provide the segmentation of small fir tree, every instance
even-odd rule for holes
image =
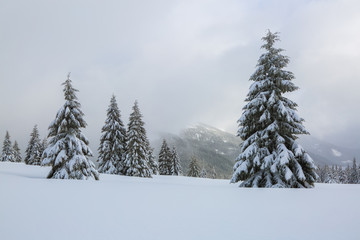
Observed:
[[[81,106],[75,94],[78,90],[74,89],[69,74],[67,80],[63,83],[64,89],[65,104],[59,110],[54,121],[50,124],[48,137],[49,139],[49,146],[44,150],[42,164],[45,165],[50,164],[52,168],[48,175],[48,178],[67,179],[99,179],[99,174],[94,165],[88,158],[92,156],[92,152],[88,146],[89,142],[85,136],[81,133],[81,129],[86,127],[87,124],[83,118],[84,115],[80,108]]]
[[[8,131],[7,130],[3,144],[2,152],[1,161],[6,162],[4,161],[15,162],[14,154],[12,145]]]
[[[329,184],[335,183],[334,177],[333,173],[332,168],[327,165],[325,165],[324,170],[325,174],[324,183],[331,183]]]
[[[345,170],[341,167],[338,168],[339,181],[341,184],[345,184],[347,183],[347,179]]]
[[[15,141],[13,147],[14,161],[17,162],[22,162],[22,159],[20,149],[18,145],[17,141]]]
[[[316,181],[318,183],[322,183],[324,178],[324,174],[322,173],[324,173],[323,168],[319,167],[316,168],[316,172],[318,176],[318,177]]]
[[[217,174],[215,168],[216,167],[213,167],[211,173],[211,175],[210,175],[212,179],[216,179],[217,178]]]
[[[171,156],[172,164],[171,171],[172,175],[173,175],[177,176],[182,174],[182,169],[180,164],[180,160],[176,150],[175,146],[174,146],[171,152]]]
[[[340,183],[339,178],[339,170],[337,165],[333,165],[332,168],[332,176],[335,184],[336,183]]]
[[[159,174],[162,175],[172,175],[172,167],[173,165],[172,160],[172,156],[171,151],[165,139],[164,139],[160,150],[158,159],[159,169]]]
[[[350,174],[349,178],[348,183],[353,184],[357,184],[359,181],[359,175],[356,162],[356,161],[355,157],[353,160],[353,164],[351,170],[350,169]]]
[[[157,175],[159,174],[158,167],[158,163],[157,163],[153,154],[154,149],[150,146],[150,143],[148,139],[147,139],[146,143],[148,163],[150,170],[151,174],[153,175]]]
[[[30,135],[30,139],[28,145],[28,146],[25,152],[26,155],[25,156],[24,162],[29,165],[41,165],[41,158],[43,151],[44,150],[40,140],[37,125],[35,125]]]
[[[296,141],[298,134],[308,134],[301,122],[305,121],[297,115],[296,110],[297,104],[283,96],[284,93],[291,92],[299,89],[293,84],[294,74],[283,69],[289,64],[289,58],[280,54],[283,50],[274,47],[274,43],[279,40],[278,33],[272,33],[268,31],[267,35],[261,39],[266,43],[262,47],[267,52],[263,53],[258,61],[256,72],[249,78],[254,82],[251,86],[246,99],[247,103],[243,109],[243,113],[241,117],[238,121],[239,125],[238,135],[244,141],[241,145],[241,154],[237,157],[233,175],[231,181],[233,183],[241,181],[240,187],[275,187],[298,188],[312,188],[317,177],[315,170],[315,166],[312,159]]]
[[[349,184],[350,183],[350,179],[351,173],[352,172],[349,164],[348,164],[345,170],[346,180],[346,182],[344,183]]]
[[[207,178],[207,172],[205,168],[203,167],[201,171],[200,176],[202,178]]]
[[[119,109],[114,94],[111,99],[110,104],[107,111],[107,118],[105,124],[102,128],[102,135],[100,139],[99,154],[98,160],[99,164],[99,173],[116,174],[121,174],[123,169],[124,159],[125,161],[126,135],[126,130],[123,123],[120,118],[121,117]]]
[[[145,177],[151,177],[151,174],[148,161],[147,142],[146,131],[144,127],[144,123],[142,120],[142,116],[139,109],[137,101],[135,101],[132,112],[129,119],[127,135],[126,155],[126,159],[124,165],[124,175],[130,176]]]
[[[193,156],[191,159],[189,166],[189,170],[187,175],[190,177],[200,177],[200,167],[197,159]]]
[[[41,156],[45,150],[46,149],[48,145],[47,141],[47,137],[44,137],[42,141],[41,142],[41,154],[42,152]]]

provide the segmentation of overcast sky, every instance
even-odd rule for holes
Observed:
[[[296,78],[293,82],[301,89],[287,96],[299,104],[298,114],[306,120],[305,126],[312,135],[336,144],[360,148],[360,13],[360,0],[292,1],[255,1],[193,0],[123,1],[119,0],[109,1],[71,0],[54,1],[2,0],[0,6],[0,137],[1,144],[7,129],[13,139],[18,141],[24,151],[33,127],[37,123],[42,137],[47,134],[47,128],[64,102],[61,84],[70,71],[74,87],[79,89],[78,97],[88,125],[84,132],[90,140],[93,151],[97,149],[101,129],[106,117],[106,111],[112,94],[116,95],[124,123],[127,123],[133,102],[137,99],[151,138],[155,138],[158,132],[178,132],[189,124],[202,122],[235,134],[238,127],[236,121],[241,115],[245,97],[251,83],[248,79],[255,70],[255,66],[261,53],[261,40],[267,29],[280,32],[281,41],[276,46],[286,49],[284,54],[290,57],[288,69],[293,72]]]

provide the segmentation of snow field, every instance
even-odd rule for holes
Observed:
[[[237,239],[311,240],[360,239],[359,221],[360,211],[359,203],[360,195],[360,185],[316,184],[315,189],[250,189],[238,188],[238,184],[229,184],[229,180],[218,180],[170,176],[155,176],[151,179],[101,174],[100,181],[61,180],[45,178],[49,171],[48,167],[29,166],[21,163],[0,162],[0,240],[25,239],[43,240],[118,239],[147,239],[151,240],[174,239],[222,239],[226,240]]]

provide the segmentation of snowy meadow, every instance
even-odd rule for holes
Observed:
[[[351,240],[359,239],[360,233],[358,226],[360,190],[360,185],[317,184],[311,189],[269,189],[239,188],[238,184],[230,184],[228,180],[221,180],[194,178],[179,176],[153,176],[153,178],[142,178],[114,175],[100,174],[101,181],[89,181],[46,179],[50,167],[29,166],[22,163],[0,162],[0,238],[5,240],[32,239],[40,240],[47,239],[148,239],[152,240],[173,239],[258,239],[295,240],[344,239]]]

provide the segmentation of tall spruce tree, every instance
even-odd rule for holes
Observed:
[[[151,177],[150,167],[148,161],[148,152],[146,131],[144,127],[144,123],[142,120],[142,116],[139,109],[137,101],[135,101],[132,112],[129,119],[127,135],[126,155],[126,159],[124,163],[124,167],[123,171],[124,175],[130,176],[145,177]]]
[[[172,160],[172,156],[171,151],[165,139],[163,139],[163,142],[160,150],[158,159],[159,169],[159,174],[162,175],[172,175],[172,167],[173,165]]]
[[[6,162],[4,161],[15,162],[14,154],[12,145],[8,131],[7,130],[3,144],[2,152],[1,161]]]
[[[44,150],[42,164],[45,165],[50,164],[52,168],[48,175],[48,178],[67,179],[87,179],[92,178],[98,180],[99,178],[99,174],[94,165],[95,164],[87,158],[92,156],[92,152],[88,146],[89,142],[85,136],[81,133],[81,129],[86,127],[87,124],[83,118],[84,115],[80,108],[81,106],[75,94],[78,90],[74,89],[69,74],[67,80],[63,83],[64,89],[65,104],[59,110],[54,121],[50,124],[48,137],[49,139],[49,146]]]
[[[283,69],[289,64],[289,58],[280,54],[284,49],[275,48],[274,43],[279,40],[278,33],[273,33],[268,31],[265,37],[261,38],[265,42],[262,46],[265,51],[258,60],[256,72],[249,79],[254,82],[251,86],[246,99],[247,104],[245,106],[241,117],[238,121],[239,125],[238,135],[244,141],[241,145],[241,154],[237,157],[233,175],[231,181],[233,183],[241,181],[240,187],[274,187],[297,188],[312,188],[317,177],[315,170],[315,166],[312,159],[296,141],[298,134],[308,134],[301,122],[305,121],[297,115],[296,110],[297,104],[283,96],[284,93],[291,92],[299,89],[293,84],[294,74]]]
[[[182,169],[180,164],[180,160],[176,150],[176,148],[174,145],[173,148],[171,152],[171,159],[172,163],[171,170],[172,175],[173,175],[177,176],[182,174]]]
[[[15,141],[13,147],[14,161],[17,162],[22,162],[22,159],[20,149],[18,145],[17,141]]]
[[[187,176],[192,177],[200,177],[200,168],[197,158],[193,156],[191,159],[189,166],[189,168]]]
[[[99,173],[116,174],[121,174],[122,172],[125,158],[126,138],[126,130],[123,123],[120,118],[121,117],[119,109],[114,94],[111,99],[110,104],[107,111],[107,118],[105,124],[102,128],[102,135],[100,139],[99,154],[98,160],[99,164]]]
[[[41,165],[41,158],[43,151],[42,145],[40,140],[37,125],[35,125],[33,129],[31,134],[30,135],[30,139],[27,148],[25,152],[26,156],[25,154],[24,162],[29,165]]]

